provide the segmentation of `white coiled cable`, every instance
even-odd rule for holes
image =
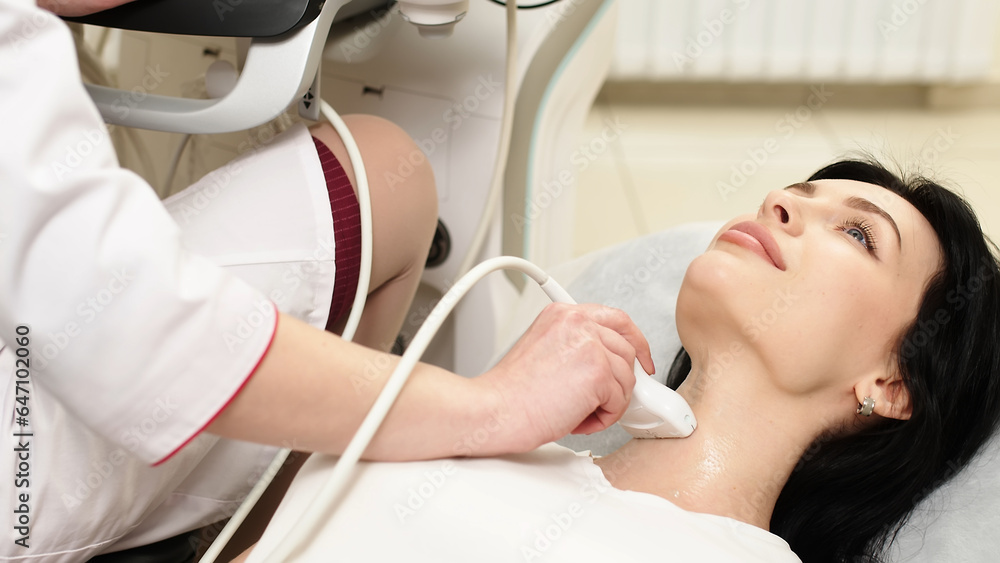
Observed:
[[[457,275],[464,275],[463,280],[471,277],[479,267],[470,270],[484,243],[503,188],[504,170],[509,149],[516,89],[516,2],[510,1],[506,9],[507,39],[504,106],[501,121],[500,144],[494,165],[494,173],[482,216],[469,248],[457,270]],[[357,327],[364,306],[370,280],[372,250],[370,194],[360,152],[345,124],[328,103],[320,99],[320,112],[333,125],[345,143],[357,179],[362,229],[361,271],[356,296],[343,336],[345,340],[351,340]],[[275,457],[263,475],[206,553],[199,563],[213,563],[284,464],[291,450],[282,449]],[[301,519],[303,524],[315,524],[307,519],[307,515],[319,519],[326,505],[319,502],[320,498],[336,498],[342,485],[334,482],[341,466],[345,466],[344,475],[349,473],[372,437],[368,436],[353,462],[345,465],[346,449],[335,469],[330,481],[321,494],[310,506],[310,510]],[[300,526],[266,561],[284,561],[305,536],[305,526]],[[532,272],[521,270],[538,281],[533,274],[548,278],[541,270],[529,262],[521,260]],[[423,353],[424,345],[402,378],[399,389]],[[348,448],[358,439],[365,427],[363,423]],[[387,403],[390,407],[398,394],[398,388]],[[384,417],[384,413],[371,431],[372,436]],[[378,400],[365,421],[369,420],[378,405]],[[413,349],[422,328],[408,348]],[[385,396],[392,378],[378,399]],[[443,314],[444,318],[450,312],[452,305]],[[438,331],[435,327],[427,341]]]
[[[506,7],[506,54],[504,96],[499,144],[493,167],[493,174],[486,201],[481,216],[464,257],[455,273],[455,277],[461,277],[473,267],[485,243],[503,192],[506,169],[513,127],[513,118],[517,89],[517,6],[515,0],[509,0]]]
[[[370,192],[364,165],[361,153],[348,128],[341,118],[325,100],[320,99],[320,111],[324,118],[328,120],[337,132],[345,145],[353,168],[357,185],[362,236],[361,241],[361,259],[358,285],[350,314],[342,335],[343,340],[351,341],[359,324],[366,301],[370,282],[373,250],[372,220]],[[282,448],[276,455],[263,474],[202,558],[199,563],[213,563],[283,466],[291,450]]]

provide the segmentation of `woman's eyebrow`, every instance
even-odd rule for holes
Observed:
[[[796,189],[802,191],[805,195],[809,196],[813,195],[816,189],[815,183],[807,182],[798,182],[800,183],[793,184],[786,187],[785,190]]]
[[[892,217],[884,210],[867,199],[855,196],[851,196],[845,200],[845,205],[854,209],[861,211],[877,214],[889,223],[893,228],[897,236],[897,243],[901,249],[901,239],[900,232],[896,223]]]
[[[897,236],[897,242],[901,249],[901,236],[897,225],[893,218],[884,210],[870,201],[864,198],[853,196],[845,200],[845,205],[857,210],[876,214],[881,217],[892,226]],[[812,196],[816,189],[816,185],[811,182],[800,182],[784,188],[785,190],[796,189],[802,192],[807,196]]]

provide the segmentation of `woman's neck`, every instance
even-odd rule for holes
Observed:
[[[767,530],[777,497],[801,457],[818,435],[822,427],[818,417],[810,422],[810,412],[800,407],[795,412],[765,390],[748,388],[740,383],[754,380],[731,372],[706,386],[704,373],[694,370],[679,390],[692,407],[699,425],[690,437],[682,439],[632,440],[613,453],[597,460],[606,477],[615,488],[658,495],[687,510],[727,516]]]

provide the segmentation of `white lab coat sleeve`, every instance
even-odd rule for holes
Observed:
[[[269,347],[277,322],[276,308],[258,290],[184,248],[180,232],[150,187],[137,175],[118,166],[108,131],[81,84],[70,32],[59,19],[29,3],[0,0],[0,122],[3,134],[0,155],[0,335],[5,342],[15,342],[15,327],[29,327],[32,385],[44,386],[68,411],[101,436],[132,451],[146,461],[156,463],[170,456],[206,427],[242,387]]]

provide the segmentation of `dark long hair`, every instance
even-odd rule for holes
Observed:
[[[901,178],[873,160],[841,160],[814,173],[808,180],[837,179],[854,180],[882,186],[911,203],[931,224],[943,249],[943,265],[926,288],[916,319],[900,336],[895,347],[898,368],[912,401],[912,417],[905,421],[886,419],[858,434],[818,440],[805,452],[780,494],[771,519],[771,531],[785,539],[804,562],[879,561],[918,502],[959,472],[976,454],[997,428],[1000,415],[1000,269],[992,249],[969,205],[959,196],[924,177]],[[681,348],[668,374],[668,385],[676,389],[691,370],[690,356]]]

